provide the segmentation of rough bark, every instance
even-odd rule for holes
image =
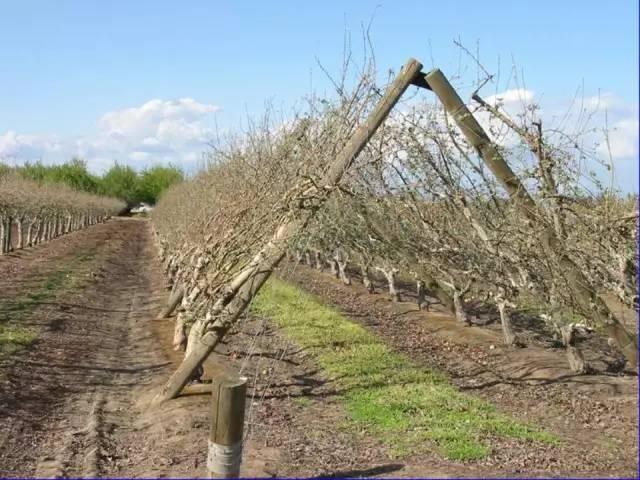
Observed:
[[[5,226],[5,222],[4,218],[0,218],[0,251],[1,255],[6,253],[5,248],[6,248],[5,235],[6,231]]]
[[[9,252],[13,251],[12,238],[12,227],[13,221],[12,217],[8,217],[6,220],[5,233],[5,253],[9,253]]]

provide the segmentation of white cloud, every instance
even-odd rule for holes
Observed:
[[[622,119],[612,124],[608,133],[608,146],[606,142],[600,143],[597,150],[601,156],[608,158],[610,154],[613,159],[633,159],[634,156],[637,162],[638,150],[638,133],[640,126],[637,115],[636,117]]]
[[[81,137],[63,138],[53,135],[27,135],[9,131],[0,135],[0,160],[15,163],[41,160],[47,163],[61,163],[76,155],[86,159],[90,169],[99,173],[107,168],[116,160],[138,167],[143,167],[153,163],[172,163],[189,168],[193,166],[206,148],[206,142],[215,136],[211,123],[211,116],[220,109],[215,105],[198,102],[190,97],[175,100],[152,99],[141,106],[108,112],[97,120],[95,132]]]
[[[519,89],[509,89],[503,92],[489,96],[484,100],[491,105],[501,105],[502,107],[507,109],[511,106],[520,106],[531,102],[536,94],[532,91],[527,89],[517,88]]]

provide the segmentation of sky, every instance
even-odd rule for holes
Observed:
[[[177,164],[193,170],[217,131],[240,131],[248,116],[259,115],[268,103],[286,111],[312,90],[328,90],[329,83],[317,64],[336,74],[341,66],[345,34],[350,35],[355,54],[361,51],[363,25],[368,25],[379,69],[399,68],[410,56],[421,60],[426,68],[439,67],[447,74],[461,76],[461,96],[467,99],[478,70],[453,42],[458,41],[478,55],[489,72],[499,73],[498,82],[487,87],[486,95],[517,89],[541,104],[545,112],[561,112],[577,96],[598,108],[597,122],[612,129],[609,140],[618,184],[625,191],[638,191],[638,1],[628,0],[601,1],[589,0],[485,1],[336,1],[204,1],[0,0],[0,161],[15,163],[38,160],[57,164],[77,154],[86,160],[93,171],[102,172],[116,160],[141,168],[157,162]],[[511,74],[515,64],[518,82]]]

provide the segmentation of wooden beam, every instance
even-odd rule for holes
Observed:
[[[545,253],[556,260],[580,308],[581,315],[594,317],[599,324],[605,326],[627,359],[632,368],[637,369],[637,337],[628,332],[599,295],[589,287],[590,283],[581,270],[566,253],[553,228],[543,225],[540,219],[542,212],[538,206],[485,131],[475,118],[448,80],[438,68],[426,74],[425,79],[442,103],[447,113],[451,115],[469,143],[477,150],[481,158],[508,193],[514,204],[535,226],[540,228],[540,237]]]
[[[213,330],[206,333],[193,345],[188,347],[189,353],[165,385],[154,401],[159,402],[175,398],[188,382],[192,374],[203,362],[246,308],[252,299],[269,277],[273,270],[286,254],[287,241],[304,229],[316,210],[302,210],[295,220],[287,220],[277,228],[273,239],[264,249],[264,260],[250,273],[250,279],[246,280],[216,321]],[[358,128],[342,150],[331,164],[320,185],[328,188],[328,192],[338,184],[344,174],[382,123],[421,70],[422,64],[414,59],[410,59],[393,81],[366,120]]]

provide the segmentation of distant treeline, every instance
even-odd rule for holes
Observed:
[[[20,166],[9,166],[0,164],[0,170],[6,169],[15,171],[25,178],[42,183],[61,183],[69,186],[77,190],[122,199],[130,207],[141,202],[155,204],[162,192],[172,185],[181,182],[184,177],[182,170],[174,166],[154,166],[137,172],[134,168],[116,163],[101,176],[90,173],[87,169],[86,162],[78,157],[59,165],[45,165],[40,162],[30,163]]]

